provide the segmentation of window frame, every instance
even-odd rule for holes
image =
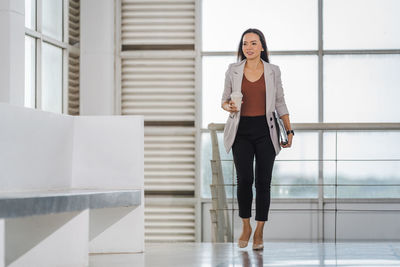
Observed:
[[[33,76],[35,79],[35,86],[34,90],[35,102],[34,108],[42,110],[42,99],[41,101],[42,93],[42,44],[46,43],[61,49],[62,51],[62,94],[61,92],[62,97],[61,101],[62,105],[61,109],[61,113],[68,113],[68,58],[70,47],[68,42],[69,38],[68,28],[69,16],[68,18],[69,0],[61,0],[62,2],[62,42],[42,33],[42,12],[43,0],[33,0],[33,6],[35,6],[35,21],[36,27],[35,29],[31,29],[25,26],[25,35],[34,39],[35,45],[35,72]]]

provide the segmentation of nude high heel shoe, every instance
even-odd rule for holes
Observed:
[[[252,249],[255,250],[262,250],[264,247],[263,243],[259,244],[255,244],[253,243]]]
[[[238,246],[239,248],[243,248],[247,247],[249,240],[247,240],[248,241],[238,239]],[[252,230],[250,226],[250,230],[252,233]],[[250,233],[249,239],[250,239],[251,235]]]
[[[261,238],[261,243],[255,243],[254,240],[254,235],[253,237],[253,244],[252,249],[255,250],[262,250],[264,248],[263,241]]]
[[[241,248],[247,247],[248,243],[248,241],[240,240],[239,238],[238,243],[238,247]]]

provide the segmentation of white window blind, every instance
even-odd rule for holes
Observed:
[[[73,115],[79,115],[79,54],[75,54],[71,52],[69,53],[69,57],[68,88],[68,114]]]
[[[187,198],[180,199],[172,198],[162,198],[158,199],[154,197],[147,197],[145,204],[145,242],[195,242],[195,206],[193,199]]]
[[[69,21],[68,25],[69,35],[69,44],[71,45],[75,45],[79,43],[80,37],[80,0],[69,0]]]
[[[144,146],[145,150],[145,190],[152,191],[157,191],[164,194],[168,192],[194,192],[195,188],[195,129],[192,127],[146,127],[145,132],[145,142]]]
[[[194,93],[195,83],[195,57],[193,51],[130,51],[128,52],[123,52],[122,61],[122,75],[121,110],[123,115],[145,115],[145,121],[194,121],[195,117],[195,97]]]
[[[170,44],[175,45],[194,44],[195,40],[195,4],[194,0],[148,0],[144,1],[138,0],[124,0],[122,3],[122,14],[121,23],[122,45],[141,45]]]

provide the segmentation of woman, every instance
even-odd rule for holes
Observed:
[[[270,188],[273,165],[276,157],[280,151],[281,147],[291,147],[294,133],[291,127],[288,110],[285,102],[281,79],[280,67],[269,63],[267,46],[263,33],[257,29],[248,29],[242,34],[238,50],[238,62],[230,64],[225,76],[225,86],[222,98],[222,108],[230,113],[224,129],[224,143],[227,153],[232,148],[234,162],[237,174],[237,196],[240,216],[243,222],[243,230],[237,244],[241,248],[246,247],[250,238],[252,231],[250,224],[251,210],[253,195],[252,191],[253,179],[253,162],[255,157],[256,161],[255,172],[256,202],[256,211],[255,218],[257,225],[253,238],[253,249],[263,249],[263,230],[265,221],[267,221],[270,204]],[[287,145],[279,144],[273,112],[276,111],[284,123],[285,127],[288,131],[288,141]],[[240,111],[230,98],[232,92],[241,92],[243,96]]]

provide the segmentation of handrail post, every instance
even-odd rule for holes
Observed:
[[[229,214],[226,196],[225,185],[222,169],[221,159],[219,149],[217,131],[215,128],[213,122],[207,127],[210,131],[212,146],[212,158],[211,162],[212,172],[212,184],[210,184],[211,193],[212,197],[212,205],[213,209],[209,211],[212,219],[214,234],[213,240],[217,242],[232,242],[232,233],[229,218]]]

